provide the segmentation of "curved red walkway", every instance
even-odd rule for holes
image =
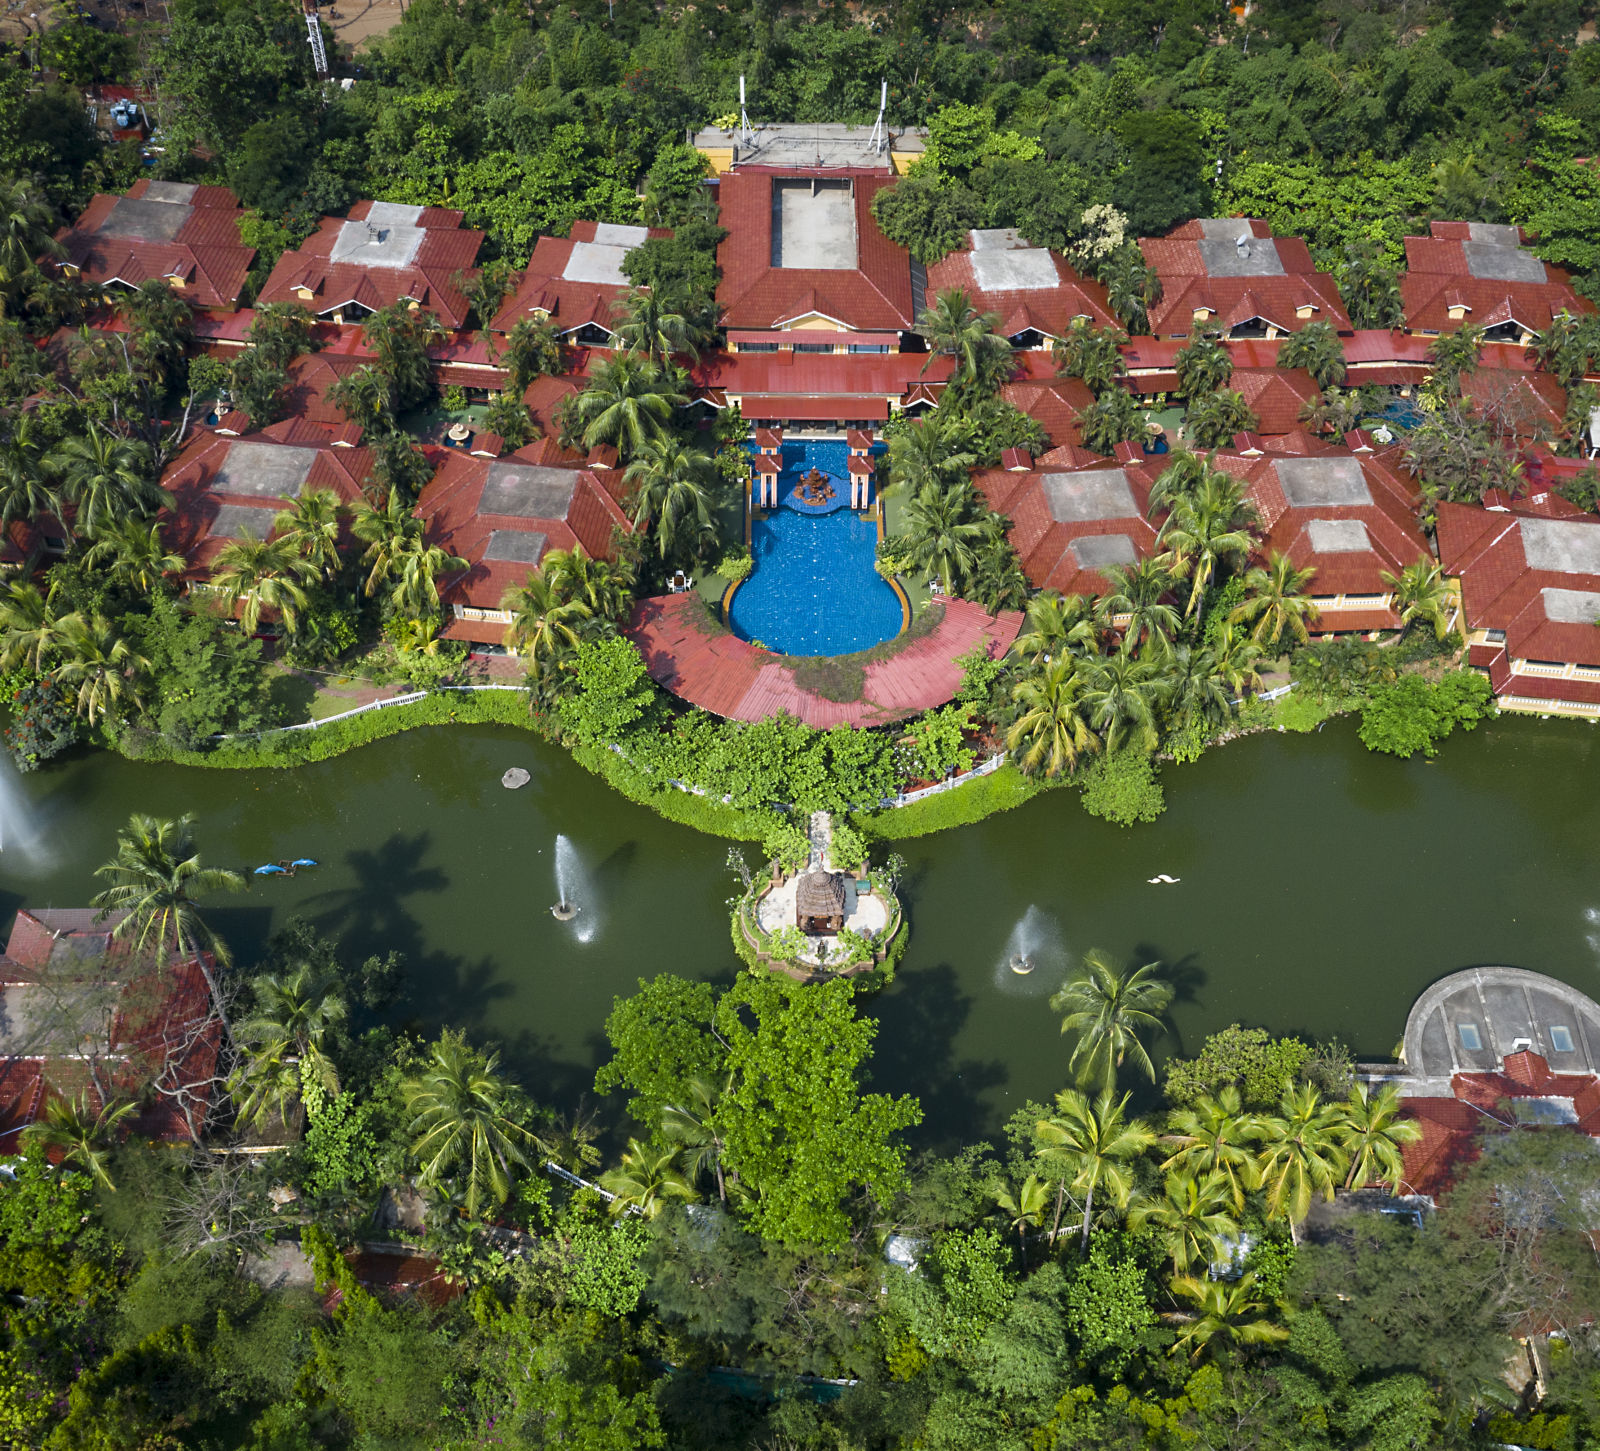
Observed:
[[[800,688],[781,657],[709,624],[697,596],[688,594],[647,599],[636,606],[627,632],[643,654],[650,676],[660,685],[698,707],[725,718],[756,722],[784,711],[813,727],[826,728],[841,724],[867,727],[892,722],[940,705],[955,697],[963,674],[955,659],[984,644],[993,656],[1004,652],[1018,635],[1023,617],[1012,611],[991,617],[981,606],[958,599],[945,599],[945,616],[938,626],[888,659],[867,663],[862,699],[846,703],[830,701]]]

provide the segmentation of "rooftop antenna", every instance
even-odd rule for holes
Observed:
[[[303,0],[303,11],[308,33],[308,41],[311,49],[316,78],[320,81],[328,80],[330,74],[325,46],[319,23],[316,0]]]
[[[886,125],[887,82],[885,78],[881,83],[880,109],[868,144],[874,154],[880,154],[887,148],[888,140]]]
[[[755,143],[755,135],[748,118],[746,107],[746,79],[742,73],[739,82],[740,114],[740,123],[739,140],[741,144],[753,147]]]
[[[1235,244],[1238,255],[1241,259],[1248,259],[1251,254],[1250,244],[1252,235],[1247,231],[1240,234],[1237,238]]]

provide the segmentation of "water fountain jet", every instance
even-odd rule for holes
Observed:
[[[594,910],[595,896],[593,886],[570,839],[563,834],[557,834],[554,852],[557,900],[550,910],[556,920],[565,923],[572,922],[582,913],[583,919],[573,930],[576,941],[587,944],[594,938],[599,924]]]

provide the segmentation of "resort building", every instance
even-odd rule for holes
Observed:
[[[540,236],[514,297],[502,307],[491,323],[492,330],[503,334],[524,318],[546,323],[566,342],[579,346],[613,347],[617,306],[631,288],[623,266],[627,253],[651,238],[671,237],[670,230],[581,220],[574,223],[567,238]]]
[[[1439,505],[1437,532],[1440,562],[1446,574],[1460,582],[1468,644],[1468,664],[1488,675],[1503,709],[1600,717],[1600,528],[1600,518],[1583,513],[1555,494],[1537,494],[1528,499],[1482,508],[1446,503]]]
[[[60,264],[63,273],[102,286],[108,302],[148,281],[161,279],[198,309],[226,311],[236,308],[256,251],[242,243],[237,225],[245,214],[229,188],[141,178],[122,196],[97,195],[73,225],[57,234],[65,254]]]
[[[792,433],[842,434],[853,428],[879,427],[897,410],[913,412],[936,405],[951,370],[951,360],[923,353],[876,355],[811,354],[803,346],[778,352],[728,352],[708,355],[693,371],[694,401],[713,411],[737,404],[748,422],[757,427],[776,427]]]
[[[729,232],[717,253],[722,275],[716,296],[732,353],[880,356],[900,352],[903,335],[913,329],[927,292],[924,268],[882,233],[871,213],[872,200],[894,180],[890,174],[857,169],[789,171],[759,166],[738,168],[723,176],[719,188],[720,223]]]
[[[1186,339],[1207,330],[1219,331],[1225,338],[1278,338],[1316,320],[1330,323],[1343,334],[1353,329],[1332,276],[1317,270],[1303,239],[1274,237],[1267,223],[1253,219],[1200,219],[1178,226],[1164,238],[1139,240],[1146,261],[1160,279],[1163,297],[1150,309],[1150,331],[1155,338]]]
[[[582,547],[592,558],[613,558],[615,535],[632,530],[621,504],[621,473],[596,461],[591,467],[576,464],[547,438],[503,457],[486,457],[477,452],[451,453],[422,493],[415,512],[428,522],[428,539],[469,565],[441,583],[440,596],[447,615],[441,638],[500,646],[513,616],[501,606],[508,590],[523,585],[548,552]]]
[[[346,218],[328,217],[299,248],[282,254],[256,299],[258,303],[299,303],[320,319],[341,324],[358,323],[377,311],[400,301],[414,311],[430,312],[449,330],[464,328],[471,307],[456,278],[473,267],[484,233],[461,227],[462,213],[450,209],[362,200],[353,206]]]
[[[1049,349],[1078,320],[1104,329],[1121,326],[1108,307],[1104,286],[1083,279],[1060,255],[1025,240],[1016,229],[971,229],[967,244],[927,268],[926,294],[930,299],[953,288],[965,292],[976,311],[995,314],[1000,319],[995,329],[1020,350]]]
[[[21,1130],[41,1116],[48,1099],[86,1094],[93,1112],[113,1097],[137,1097],[152,1082],[162,1091],[148,1098],[135,1119],[136,1132],[144,1138],[188,1138],[188,1126],[179,1098],[186,1101],[195,1126],[204,1121],[219,1049],[220,1029],[211,1013],[204,974],[198,961],[175,953],[160,972],[139,964],[112,934],[122,913],[101,922],[93,909],[25,909],[18,911],[0,966],[0,1156],[18,1152]]]
[[[1322,636],[1398,629],[1400,624],[1385,575],[1397,575],[1406,565],[1433,557],[1415,519],[1415,487],[1384,457],[1372,452],[1361,435],[1351,436],[1362,448],[1340,447],[1313,438],[1302,430],[1271,439],[1239,434],[1232,448],[1215,453],[1214,464],[1239,478],[1259,515],[1261,536],[1256,555],[1263,560],[1274,553],[1286,555],[1297,568],[1315,570],[1308,589],[1319,615],[1310,629]]]
[[[1544,262],[1524,247],[1525,236],[1517,226],[1481,223],[1434,221],[1429,236],[1405,238],[1407,269],[1400,282],[1406,329],[1430,337],[1474,324],[1486,329],[1486,341],[1526,347],[1563,311],[1576,315],[1595,311],[1593,304],[1575,293],[1565,272]]]
[[[754,165],[794,169],[881,171],[893,175],[904,174],[925,152],[925,133],[914,129],[891,130],[882,121],[874,127],[828,123],[780,123],[724,129],[710,126],[688,136],[689,144],[703,154],[716,174]]]

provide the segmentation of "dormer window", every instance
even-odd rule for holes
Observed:
[[[1194,309],[1192,316],[1195,323],[1206,323],[1214,314],[1214,309],[1208,307],[1202,306]]]
[[[1310,320],[1320,309],[1313,303],[1304,303],[1297,306],[1296,311],[1296,317],[1300,320]]]
[[[1453,321],[1463,321],[1471,311],[1470,307],[1463,303],[1454,303],[1448,307],[1448,318]]]
[[[302,285],[295,288],[295,294],[298,300],[302,302],[310,302],[314,297],[313,291],[308,287]]]

